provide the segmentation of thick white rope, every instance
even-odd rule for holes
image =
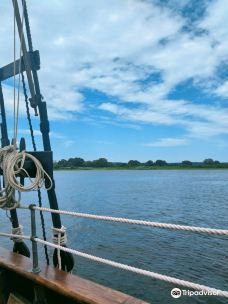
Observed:
[[[1,149],[0,150],[0,166],[3,172],[5,187],[0,190],[0,206],[1,208],[12,209],[17,207],[19,202],[20,198],[16,200],[15,195],[15,191],[10,185],[7,179],[6,178],[6,173],[7,167],[11,160],[12,153],[16,153],[13,146],[8,146]]]
[[[52,227],[53,235],[53,242],[54,244],[58,244],[62,246],[62,245],[66,245],[67,241],[66,229],[63,225],[61,228],[58,228]]]
[[[44,244],[45,244],[51,247],[59,249],[90,260],[97,262],[115,267],[120,269],[125,270],[139,274],[170,283],[197,290],[201,290],[213,293],[214,294],[215,293],[216,295],[228,298],[228,291],[225,291],[199,284],[193,283],[192,282],[179,279],[172,277],[149,271],[138,268],[124,264],[116,262],[88,254],[72,249],[54,244],[51,243],[38,238],[33,239],[39,243]]]
[[[23,227],[22,225],[18,225],[20,226],[15,228],[12,227],[12,234],[15,236],[10,239],[17,243],[19,242],[23,242],[23,237],[22,239],[23,233]]]
[[[92,214],[85,213],[81,213],[70,211],[61,210],[57,210],[49,208],[41,207],[34,206],[33,209],[42,211],[47,212],[73,216],[77,217],[86,218],[105,221],[118,222],[129,224],[143,225],[148,226],[166,229],[177,230],[194,232],[211,234],[216,235],[228,235],[228,230],[224,229],[218,229],[202,227],[192,226],[174,224],[149,221],[132,219],[125,218],[119,217],[104,216]],[[27,206],[19,206],[19,208],[25,209],[29,209],[28,208]]]
[[[124,270],[132,272],[149,277],[167,282],[173,284],[178,285],[192,289],[197,290],[201,290],[212,293],[214,295],[222,296],[223,297],[228,298],[228,291],[224,291],[222,290],[191,282],[160,274],[155,272],[149,271],[131,266],[113,261],[95,256],[88,254],[72,249],[55,244],[49,242],[38,238],[32,239],[37,242],[63,251],[68,252],[81,257],[97,262],[104,264]],[[0,232],[0,236],[9,237],[15,237],[15,234],[4,233]],[[22,235],[18,235],[18,237],[24,239],[31,240],[31,236]]]
[[[53,243],[59,245],[57,246],[61,246],[66,245],[67,241],[66,229],[63,225],[61,228],[58,228],[52,227],[53,235]],[[60,249],[57,249],[58,266],[60,270],[62,268],[61,259]]]
[[[17,190],[21,192],[27,192],[39,189],[44,185],[45,180],[45,176],[49,179],[50,185],[47,189],[49,191],[52,187],[52,181],[50,177],[47,172],[43,169],[42,165],[39,160],[32,155],[23,151],[21,152],[17,152],[12,154],[11,162],[7,162],[7,167],[6,176],[7,180],[12,187]],[[34,179],[30,178],[29,174],[28,173],[23,167],[26,159],[31,159],[34,164],[36,168],[36,175]],[[18,180],[16,176],[17,175],[22,172],[26,173],[25,174],[27,178],[28,177],[31,183],[27,186],[22,185]]]
[[[16,145],[18,128],[19,105],[20,101],[20,80],[21,76],[22,56],[22,43],[21,43],[23,35],[24,14],[24,1],[22,1],[22,19],[21,26],[20,30],[18,27],[18,33],[20,37],[20,41],[19,60],[19,67],[18,76],[17,95],[17,104],[16,101],[16,25],[15,6],[15,2],[14,5],[14,53],[14,99],[13,107],[14,127],[14,133],[13,144],[15,149],[16,149]]]
[[[18,76],[17,95],[17,103],[16,100],[16,25],[15,2],[14,5],[14,12],[13,35],[13,62],[14,78],[13,85],[14,89],[13,98],[14,102],[13,103],[14,131],[13,145],[5,147],[0,150],[0,166],[3,171],[4,182],[6,187],[0,190],[0,208],[4,208],[10,210],[15,208],[19,205],[21,194],[20,196],[20,192],[25,191],[30,191],[35,190],[41,187],[44,181],[44,176],[46,175],[50,181],[51,188],[52,182],[50,178],[47,173],[43,169],[41,164],[36,158],[29,154],[24,151],[22,152],[16,152],[16,146],[18,127],[19,108],[20,100],[20,82],[22,62],[22,44],[24,17],[24,4],[25,4],[24,0],[22,2],[22,19],[21,28],[18,27],[18,31],[20,38],[19,66]],[[26,170],[23,169],[24,162],[26,158],[31,159],[35,165],[37,170],[35,179],[33,180],[30,178]],[[23,171],[30,180],[30,185],[26,187],[19,183],[17,179],[16,175]],[[17,200],[15,197],[15,190],[19,192]]]
[[[22,57],[22,40],[23,34],[24,16],[24,0],[22,0],[22,18],[21,27],[20,31],[18,28],[18,32],[20,37],[20,44],[19,69],[18,77],[17,100],[16,111],[14,119],[14,148],[16,149],[17,136],[18,128],[19,109],[20,103],[20,93],[21,79],[21,75]],[[14,12],[15,10],[15,4],[14,6]]]
[[[6,233],[0,232],[0,236],[12,238],[22,239],[31,240],[31,236],[26,235],[22,235],[18,234],[18,235],[11,233]]]
[[[46,190],[50,190],[53,184],[51,178],[43,168],[41,162],[32,155],[24,151],[20,152],[16,151],[12,145],[0,149],[0,168],[2,169],[4,178],[5,186],[0,192],[0,208],[11,209],[16,208],[20,201],[20,192],[27,192],[39,189],[43,186],[45,181],[45,177],[47,177],[49,181],[50,185]],[[35,178],[31,179],[28,173],[23,167],[26,159],[30,159],[34,164],[36,168],[36,174]],[[26,177],[28,177],[31,183],[27,186],[22,185],[17,177],[19,173],[24,173]],[[19,198],[17,200],[15,197],[15,190],[17,190],[19,194]]]
[[[13,51],[13,57],[14,67],[13,84],[13,89],[14,87],[13,94],[13,100],[14,100],[13,104],[13,108],[14,126],[14,139],[15,137],[15,125],[16,107],[16,23],[15,8],[14,11],[14,15],[13,32],[13,46],[14,44]],[[14,141],[14,145],[16,144]],[[12,0],[14,1],[16,0]]]

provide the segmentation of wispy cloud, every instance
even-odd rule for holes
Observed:
[[[50,133],[50,137],[52,138],[61,139],[66,139],[66,136],[60,133],[51,131]],[[31,134],[29,129],[18,129],[18,134],[21,135],[29,135]],[[35,136],[42,136],[41,132],[39,131],[41,130],[35,129],[34,128],[33,132]],[[10,132],[11,133],[13,133],[12,129]]]
[[[219,96],[224,98],[228,98],[228,81],[224,81],[223,83],[216,88],[214,92]]]
[[[29,135],[31,134],[29,129],[18,129],[18,135],[21,136],[25,135]],[[42,135],[40,131],[41,130],[34,129],[33,132],[35,136],[40,136]],[[13,133],[12,129],[10,132],[11,133]]]
[[[90,0],[80,1],[68,0],[67,5],[52,0],[39,3],[35,1],[30,4],[31,26],[34,38],[35,47],[41,49],[41,68],[39,72],[42,92],[48,104],[50,118],[54,120],[64,120],[75,119],[76,114],[86,112],[89,102],[83,93],[84,89],[99,91],[112,98],[112,102],[100,100],[100,105],[93,105],[96,110],[102,111],[102,115],[113,113],[116,118],[126,122],[126,126],[144,124],[177,125],[186,131],[187,136],[212,136],[227,133],[228,125],[228,112],[225,106],[217,103],[217,98],[208,106],[207,101],[202,100],[199,104],[186,96],[186,100],[170,100],[169,95],[179,85],[190,80],[202,91],[206,89],[209,94],[224,98],[228,97],[228,84],[225,78],[220,79],[218,75],[218,67],[228,62],[228,8],[226,0],[204,1],[205,11],[186,31],[189,18],[180,13],[190,1],[168,1],[167,5],[160,6],[159,1],[121,0],[99,0],[92,4]],[[0,51],[0,65],[12,61],[12,41],[7,37],[11,30],[11,17],[12,9],[7,1],[2,1],[0,5],[1,17],[4,29],[0,29],[0,44],[5,46]],[[12,97],[10,91],[10,86],[5,85],[4,89],[7,97],[7,107],[8,111],[12,110]],[[67,19],[59,27],[59,20],[67,15]],[[51,21],[47,28],[46,23],[47,19]],[[211,87],[207,83],[214,83]],[[159,75],[158,80],[154,75]],[[165,141],[159,144],[165,145]],[[118,123],[113,120],[113,124]]]
[[[75,141],[71,140],[66,140],[64,143],[64,147],[67,148],[68,148],[72,147],[75,143]]]
[[[171,147],[187,145],[188,143],[187,139],[177,138],[162,138],[152,143],[148,143],[144,144],[144,146],[149,147]]]

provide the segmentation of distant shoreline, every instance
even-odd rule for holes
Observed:
[[[175,166],[151,167],[144,167],[140,166],[141,167],[96,167],[87,167],[63,168],[65,167],[59,168],[54,168],[54,171],[93,171],[97,170],[102,171],[130,171],[134,170],[143,171],[155,171],[162,170],[160,171],[167,170],[228,170],[228,167],[209,167],[203,166],[205,167],[181,167]]]
[[[91,161],[84,160],[83,158],[77,157],[67,159],[62,159],[58,161],[54,161],[53,165],[55,170],[187,170],[201,170],[228,169],[228,162],[222,162],[208,158],[201,162],[194,162],[187,160],[181,162],[177,162],[169,163],[164,160],[157,160],[155,161],[149,160],[145,162],[141,162],[137,160],[130,160],[127,162],[111,162],[105,158],[101,158]]]

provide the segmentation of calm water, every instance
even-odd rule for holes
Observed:
[[[56,185],[60,208],[76,211],[157,221],[228,229],[228,170],[218,171],[187,171],[89,171],[55,172]],[[201,235],[185,232],[168,231],[159,229],[122,224],[118,223],[98,222],[94,220],[72,218],[63,216],[63,223],[68,229],[68,245],[76,249],[95,255],[141,268],[222,289],[228,290],[228,239],[224,237]],[[148,278],[91,262],[81,258],[76,258],[75,273],[94,281],[130,294],[153,303],[228,303],[225,299],[212,297],[184,297],[177,299],[171,299],[170,290],[175,286]],[[20,211],[20,217],[23,221],[25,233],[29,233],[29,219],[27,211]],[[9,220],[5,217],[5,213],[0,211],[1,230],[7,231],[9,227]],[[24,201],[29,202],[34,201],[34,195],[25,195]],[[46,221],[47,231],[50,227],[50,215],[46,214]],[[3,245],[11,248],[11,242],[5,239],[1,241]],[[48,205],[44,194],[44,205]]]

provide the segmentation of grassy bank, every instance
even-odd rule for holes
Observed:
[[[155,161],[149,160],[145,162],[141,162],[137,160],[130,160],[127,162],[111,162],[104,158],[100,158],[95,160],[89,161],[83,159],[79,157],[73,157],[75,158],[63,159],[54,162],[54,170],[184,170],[188,169],[189,170],[199,170],[222,169],[228,169],[228,162],[219,162],[218,160],[214,160],[210,158],[206,159],[201,162],[192,162],[188,160],[185,160],[181,162],[176,162],[170,163],[163,160],[157,160]]]
[[[58,171],[63,170],[67,170],[71,171],[76,170],[108,170],[106,171],[115,170],[221,170],[228,169],[228,166],[172,166],[166,165],[168,166],[148,166],[124,167],[54,167],[54,170]]]

